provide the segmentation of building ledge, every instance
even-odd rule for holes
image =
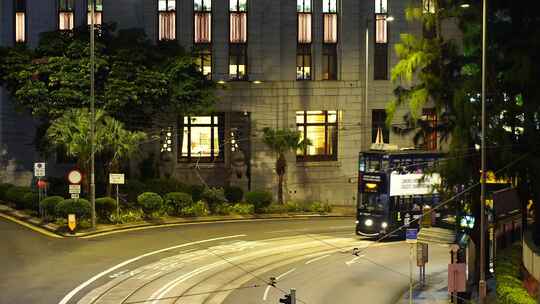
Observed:
[[[340,167],[342,166],[341,161],[307,161],[301,162],[297,161],[296,163],[297,167]]]

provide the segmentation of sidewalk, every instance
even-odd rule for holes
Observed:
[[[417,282],[413,289],[413,303],[418,304],[445,304],[450,303],[450,296],[447,289],[448,287],[447,283],[448,277],[447,271],[443,271],[426,277],[426,286],[420,286]],[[487,280],[488,288],[488,294],[486,303],[491,304],[496,304],[495,285],[494,280]],[[409,291],[407,290],[396,304],[409,304]],[[465,303],[477,303],[477,301],[475,300],[466,300]],[[476,293],[473,294],[473,299],[475,298]]]

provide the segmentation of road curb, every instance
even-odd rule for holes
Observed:
[[[286,220],[324,218],[352,218],[353,215],[333,213],[335,214],[286,214],[243,216],[216,216],[190,219],[180,218],[158,222],[140,222],[107,227],[93,231],[84,231],[71,234],[63,231],[63,228],[53,223],[44,223],[41,219],[27,215],[23,212],[2,204],[0,204],[0,214],[3,218],[24,226],[36,232],[52,237],[53,233],[54,237],[65,238],[75,237],[76,238],[89,238],[116,233],[164,227],[216,223],[245,222],[271,220]],[[49,233],[44,233],[44,230]]]

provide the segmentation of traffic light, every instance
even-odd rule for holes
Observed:
[[[286,294],[284,297],[279,299],[279,303],[288,304],[292,304],[291,297],[291,295],[290,294]]]

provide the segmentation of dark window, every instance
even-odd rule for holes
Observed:
[[[337,55],[336,44],[323,44],[323,80],[337,80]]]
[[[176,40],[176,0],[158,0],[158,27],[159,31],[158,38],[160,40]]]
[[[298,131],[300,131],[302,140],[307,139],[311,143],[304,149],[299,149],[297,152],[297,161],[314,161],[337,160],[337,152],[338,132],[337,111],[296,111],[296,122]]]
[[[179,159],[182,161],[193,161],[210,162],[223,160],[224,128],[223,115],[212,115],[210,116],[186,116],[181,119],[179,128],[180,132],[178,133],[179,139]]]
[[[88,8],[87,21],[88,25],[91,25],[91,14],[92,4],[94,4],[94,24],[97,25],[102,25],[103,19],[103,0],[88,0]]]
[[[424,130],[424,148],[427,150],[437,150],[437,115],[435,109],[432,108],[428,109],[423,109],[423,119],[426,123]]]
[[[372,143],[376,143],[377,141],[377,136],[380,129],[380,134],[382,135],[382,139],[383,143],[389,143],[389,130],[386,124],[386,117],[387,119],[386,111],[383,109],[374,109],[376,110],[372,110]]]
[[[25,43],[26,41],[26,0],[16,0],[15,3],[15,42],[18,43]]]
[[[388,80],[388,44],[375,44],[374,57],[374,80]]]
[[[297,80],[311,80],[311,62],[312,64],[311,55],[311,44],[298,44],[297,47],[297,61],[296,59]]]
[[[74,26],[74,0],[59,0],[59,21],[58,26],[59,30],[72,30]]]

